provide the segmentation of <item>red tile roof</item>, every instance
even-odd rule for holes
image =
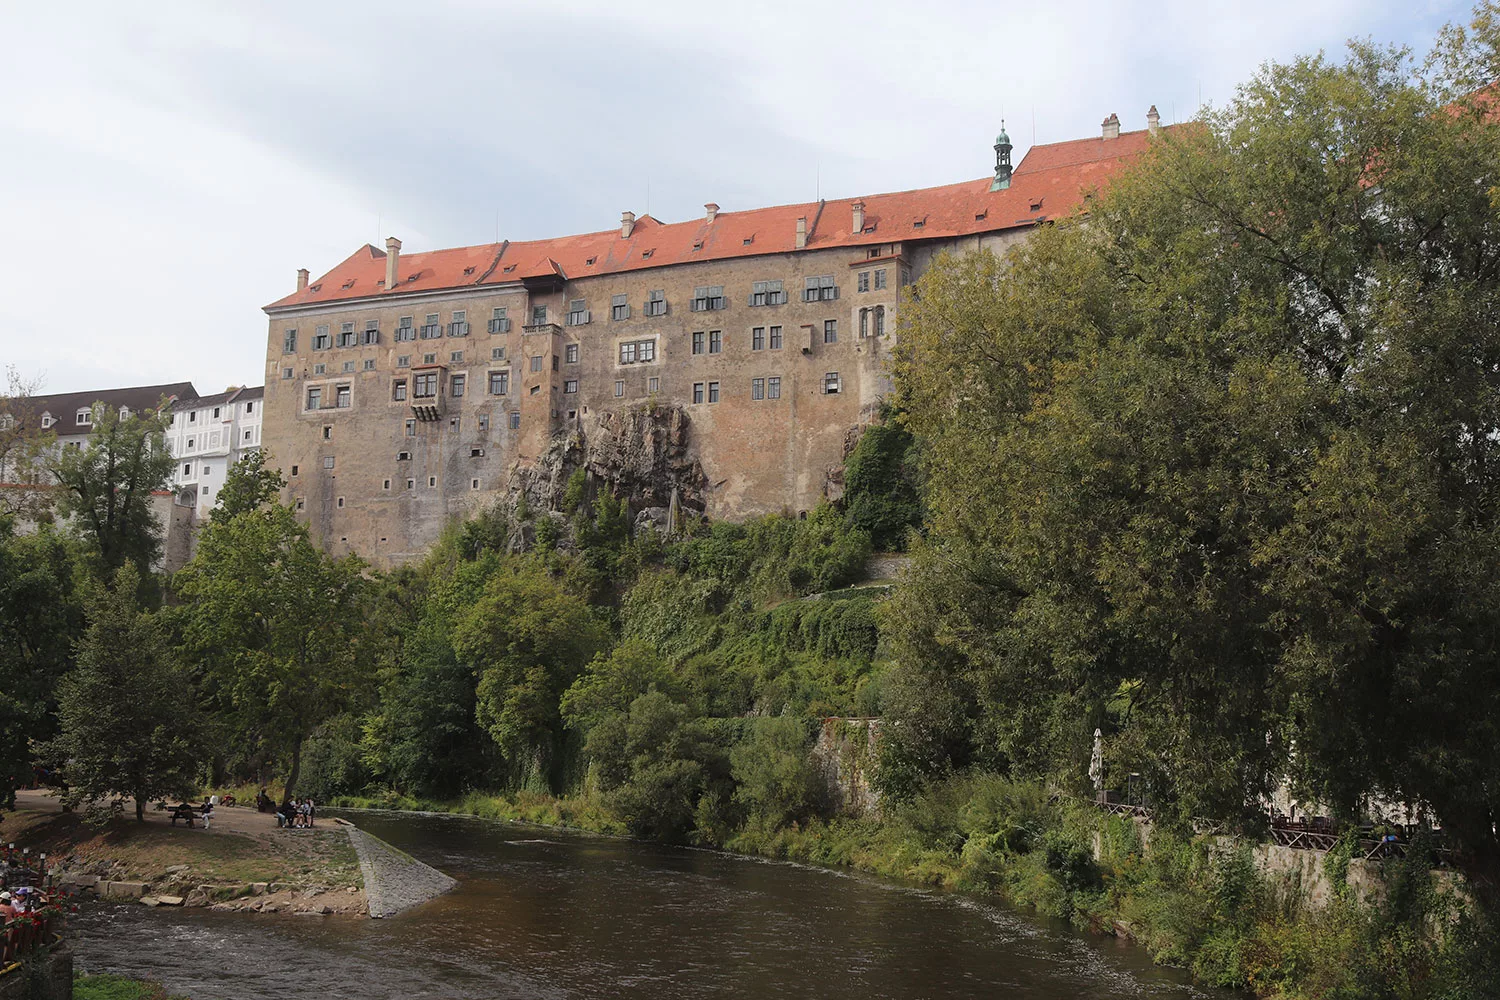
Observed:
[[[668,225],[648,215],[637,218],[630,238],[622,238],[619,228],[574,236],[400,254],[398,281],[402,292],[420,292],[516,282],[520,279],[559,275],[568,280],[700,261],[721,260],[795,251],[796,219],[807,218],[809,250],[916,240],[942,239],[1000,231],[1075,212],[1088,191],[1099,186],[1148,145],[1148,131],[1121,133],[1114,139],[1092,138],[1032,147],[1014,172],[1009,189],[990,192],[992,177],[933,188],[732,212],[720,211],[712,224],[703,219]],[[368,244],[304,289],[265,306],[271,310],[383,295],[386,252]],[[852,233],[852,205],[864,202],[864,232]]]

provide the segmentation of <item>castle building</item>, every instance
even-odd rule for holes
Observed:
[[[731,520],[779,510],[804,511],[837,492],[845,450],[891,389],[884,366],[894,340],[902,291],[943,252],[1007,248],[1046,221],[1070,214],[1148,143],[1159,127],[1154,107],[1146,130],[1124,133],[1112,114],[1097,137],[1033,147],[1014,168],[1005,132],[997,138],[994,176],[934,188],[742,211],[723,211],[713,203],[693,222],[668,223],[625,211],[618,228],[566,237],[403,254],[399,239],[362,247],[317,280],[299,270],[295,292],[270,304],[263,433],[275,463],[289,479],[286,495],[325,547],[388,566],[422,555],[447,523],[527,478],[558,476],[558,455],[582,453],[581,463],[630,479],[651,504],[671,502]]]
[[[232,388],[223,393],[204,397],[184,397],[173,403],[171,422],[166,432],[168,446],[176,461],[172,482],[181,498],[191,497],[198,521],[206,520],[216,502],[218,492],[230,467],[242,458],[259,450],[261,441],[264,388],[258,386]]]

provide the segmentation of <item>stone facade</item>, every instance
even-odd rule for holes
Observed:
[[[875,418],[890,385],[885,366],[895,339],[902,292],[942,251],[1005,250],[1048,217],[1080,206],[1085,190],[1145,145],[1144,133],[1033,149],[1004,190],[991,190],[990,180],[852,201],[726,213],[709,204],[703,221],[670,225],[625,213],[620,229],[529,244],[500,244],[401,256],[399,241],[363,248],[315,283],[301,270],[295,293],[270,305],[263,440],[290,483],[285,494],[325,548],[389,566],[421,556],[449,522],[536,483],[537,467],[579,448],[573,462],[630,494],[635,509],[666,505],[660,494],[675,489],[685,508],[732,520],[775,511],[802,512],[839,493],[840,464],[859,429]],[[676,413],[672,483],[626,482],[588,451],[601,446],[640,455],[647,442],[624,440],[653,430],[644,413]]]

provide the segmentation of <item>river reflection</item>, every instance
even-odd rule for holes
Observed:
[[[989,902],[820,869],[461,818],[362,813],[353,816],[360,826],[459,879],[454,892],[396,918],[379,921],[150,909],[136,905],[96,903],[75,919],[79,967],[156,978],[197,1000],[364,998],[807,997],[860,1000],[942,997],[1070,998],[1206,996],[1169,971],[1153,968],[1140,950],[1073,933]]]

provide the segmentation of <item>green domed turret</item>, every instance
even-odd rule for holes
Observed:
[[[1002,128],[996,139],[994,147],[996,154],[995,176],[990,189],[992,192],[1009,188],[1012,173],[1011,158],[1012,145],[1004,126],[1004,122],[1002,118]]]

